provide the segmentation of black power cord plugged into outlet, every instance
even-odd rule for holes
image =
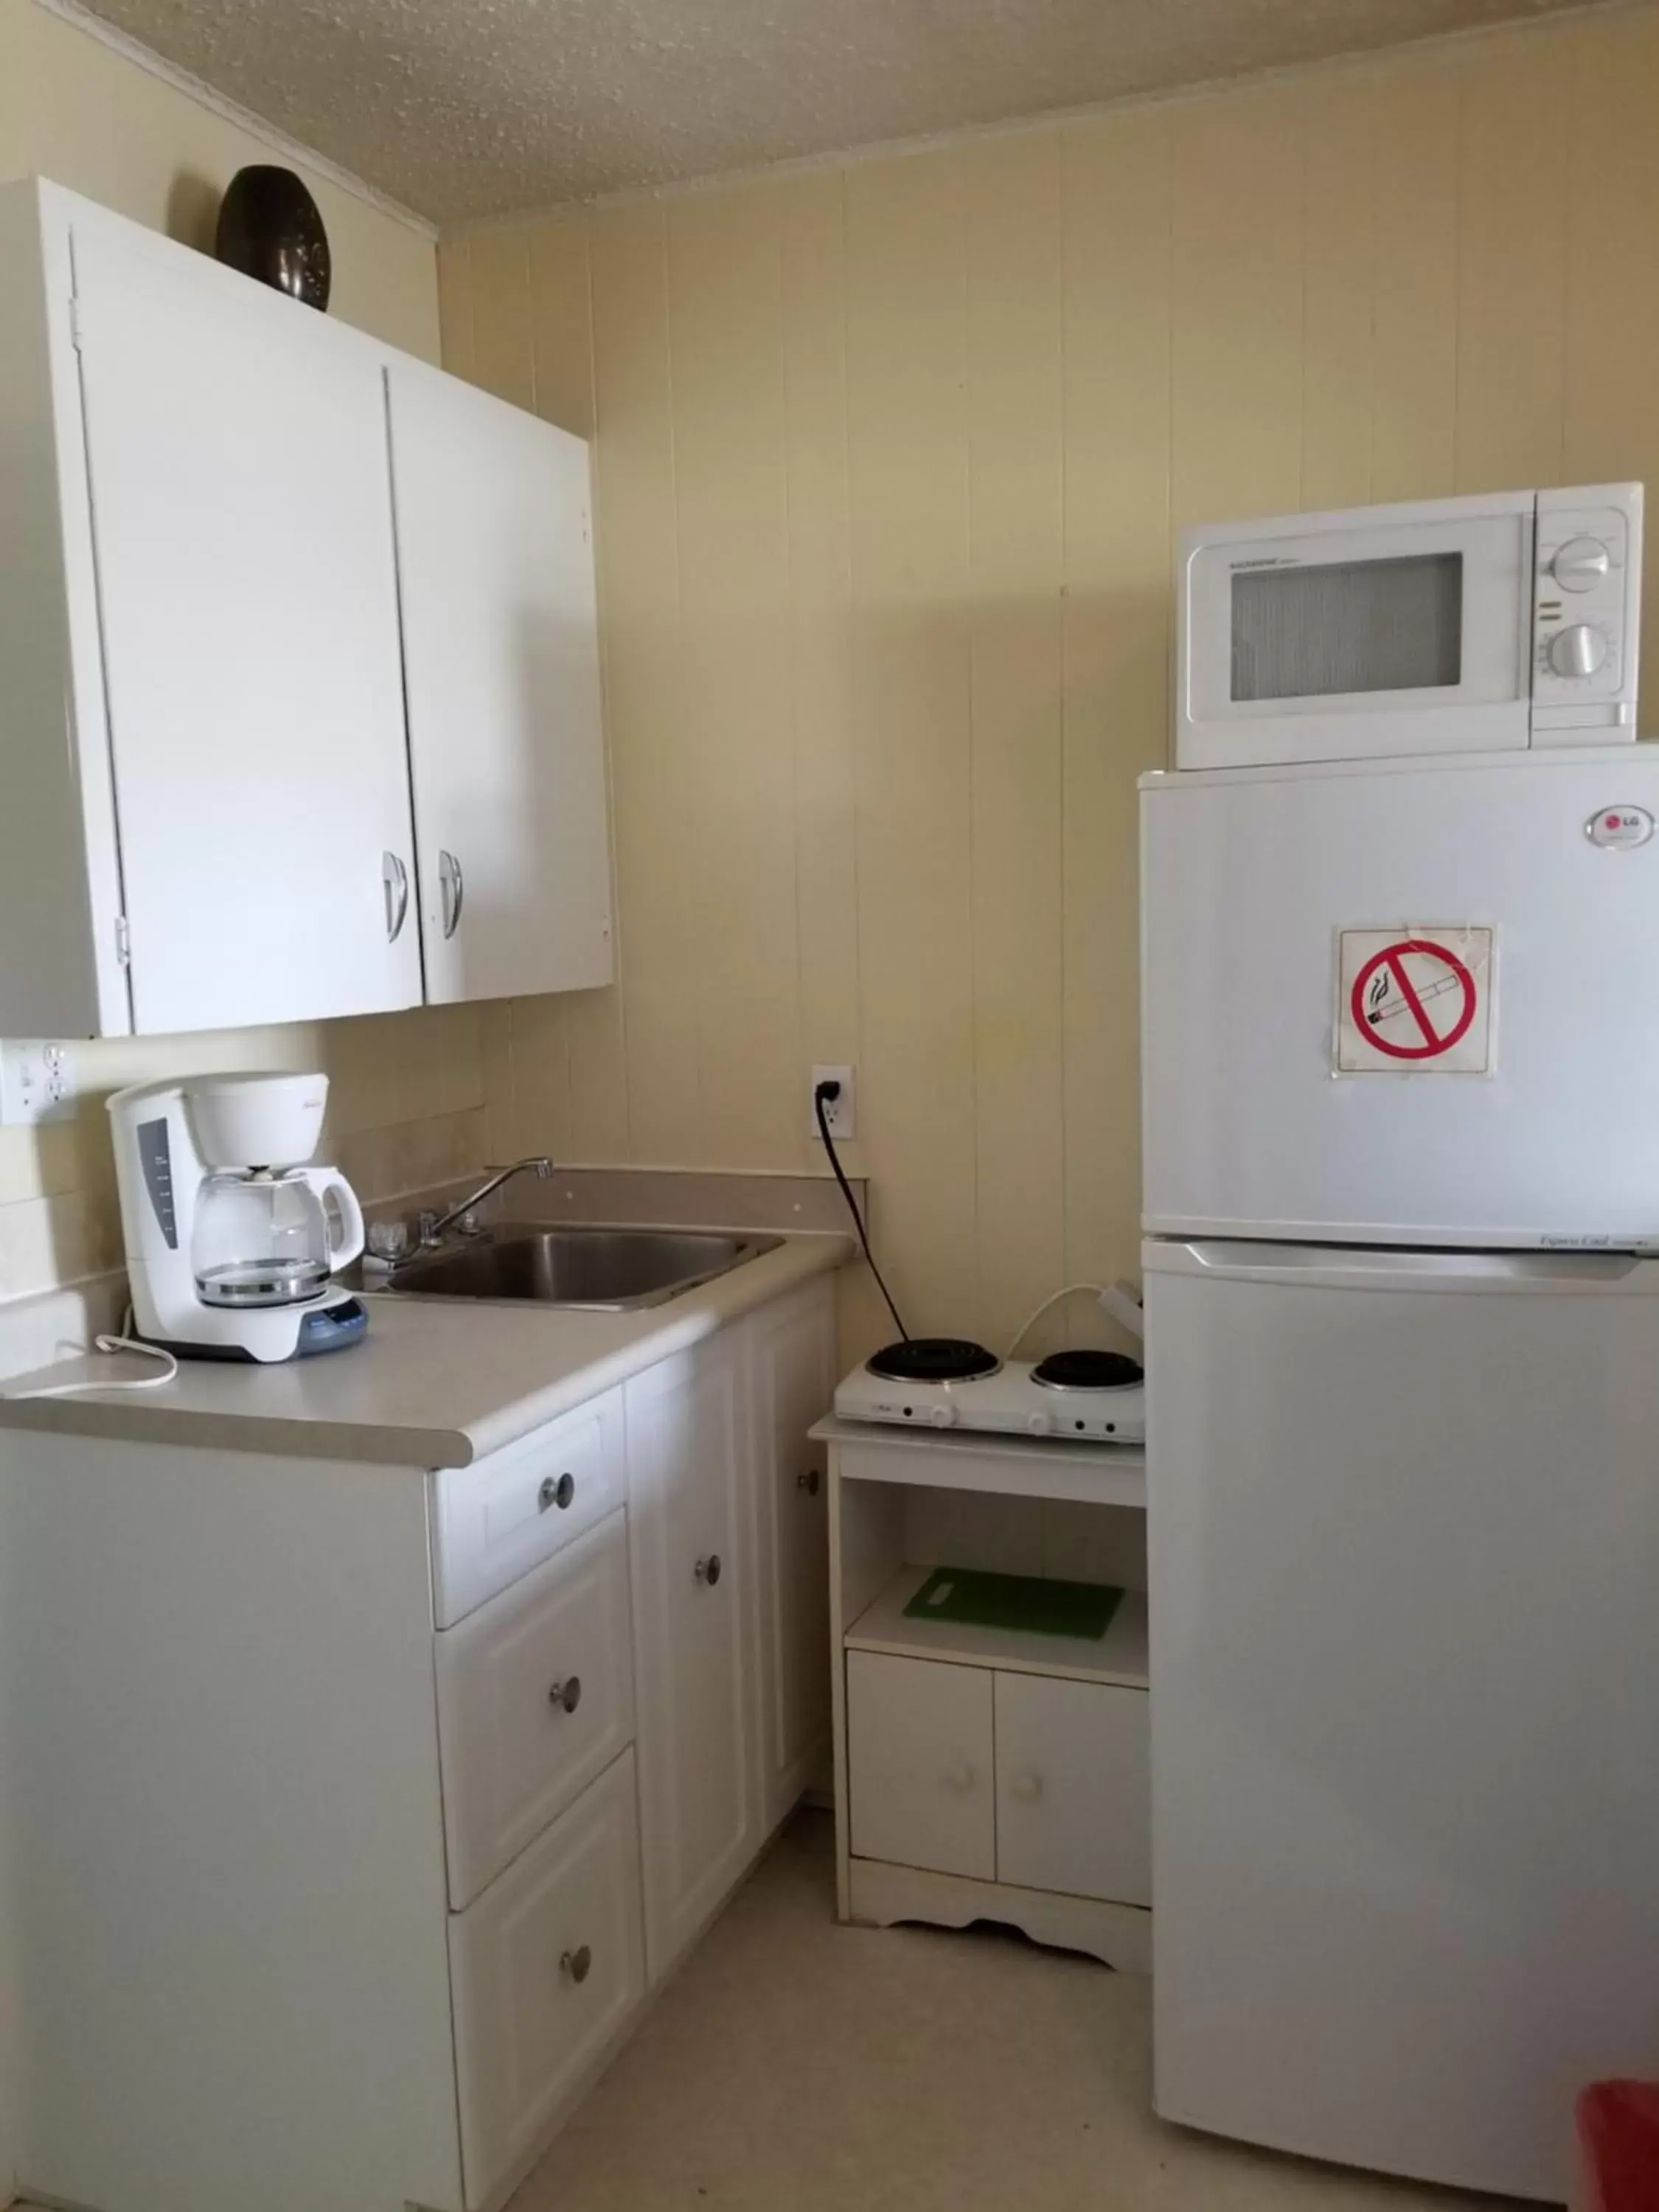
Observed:
[[[828,1119],[828,1109],[840,1097],[842,1085],[838,1080],[828,1079],[816,1085],[813,1096],[814,1111],[820,1135],[835,1176],[851,1214],[865,1257],[903,1342],[912,1340],[876,1261],[865,1224],[852,1187],[840,1164]]]

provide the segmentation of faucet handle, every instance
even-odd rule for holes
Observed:
[[[409,1237],[407,1224],[401,1219],[393,1218],[374,1222],[369,1225],[367,1234],[368,1252],[375,1258],[391,1263],[401,1258],[408,1249]]]

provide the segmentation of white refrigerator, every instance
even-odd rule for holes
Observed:
[[[1522,2197],[1563,2198],[1571,2180],[1574,2093],[1603,2075],[1659,2074],[1659,746],[1159,775],[1142,782],[1144,1105],[1153,1763],[1156,2106],[1168,2119],[1317,2157]]]

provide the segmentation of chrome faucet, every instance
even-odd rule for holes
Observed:
[[[552,1175],[552,1164],[548,1156],[533,1156],[490,1171],[488,1180],[440,1217],[423,1211],[418,1219],[418,1242],[422,1248],[436,1244],[447,1230],[520,1173],[532,1173],[539,1179],[548,1179]]]

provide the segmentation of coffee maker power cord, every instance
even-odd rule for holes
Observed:
[[[16,1391],[0,1389],[0,1397],[19,1400],[61,1398],[95,1391],[132,1391],[155,1389],[171,1382],[179,1373],[179,1362],[173,1355],[162,1348],[125,1334],[100,1334],[94,1337],[92,1348],[98,1353],[110,1355],[130,1353],[163,1364],[157,1373],[103,1382],[89,1379]],[[129,1306],[124,1326],[131,1326],[131,1310]]]

